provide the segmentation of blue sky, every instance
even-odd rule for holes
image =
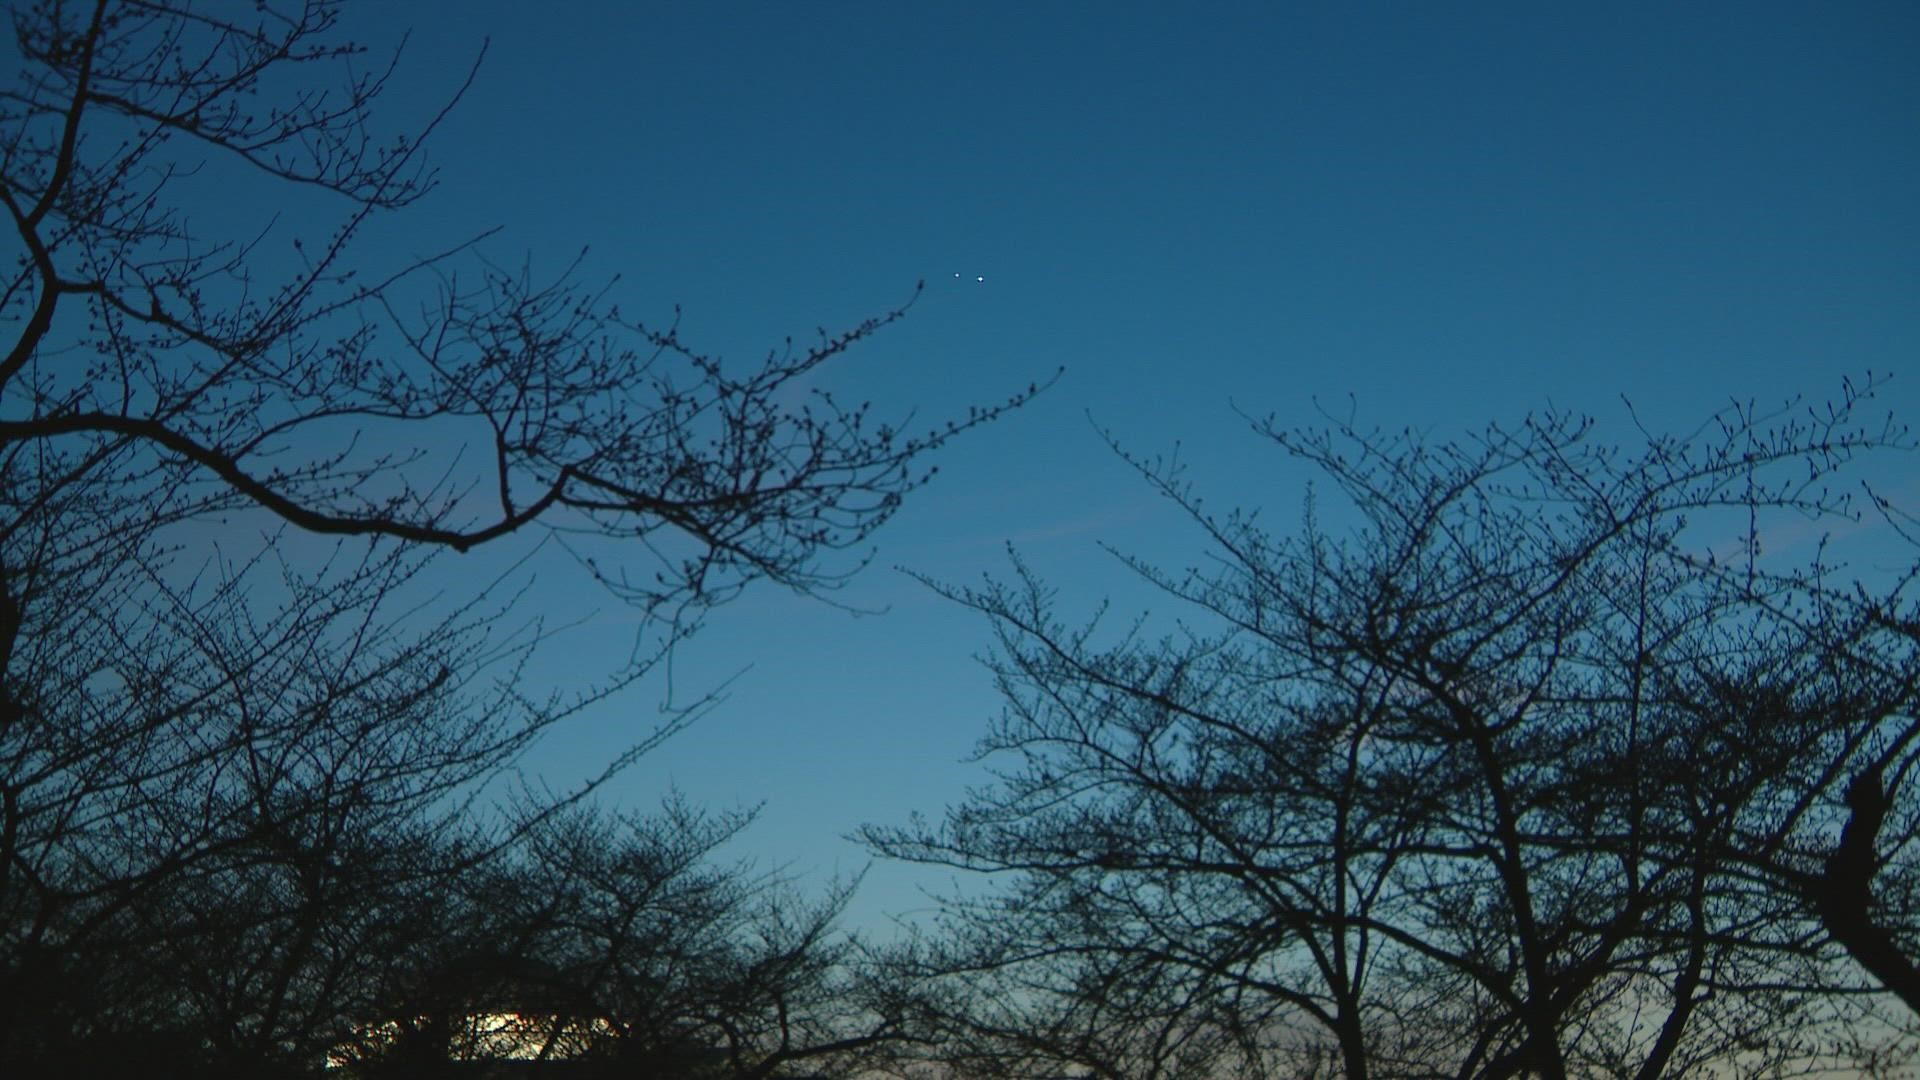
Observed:
[[[686,339],[748,363],[786,336],[849,325],[928,287],[908,317],[822,376],[825,386],[931,422],[1067,369],[1040,401],[941,454],[941,474],[880,538],[874,566],[838,599],[888,613],[865,618],[765,589],[722,611],[675,663],[682,688],[741,673],[722,708],[630,771],[614,794],[644,807],[670,782],[698,801],[768,804],[738,853],[815,872],[859,869],[866,856],[840,836],[861,823],[936,812],[984,773],[960,761],[997,705],[975,655],[988,629],[892,568],[961,581],[1002,567],[1010,540],[1076,604],[1112,594],[1124,608],[1150,603],[1099,548],[1100,541],[1176,562],[1196,556],[1198,541],[1104,446],[1095,425],[1145,453],[1179,446],[1210,501],[1260,506],[1277,527],[1298,508],[1307,478],[1248,434],[1235,409],[1310,425],[1323,409],[1442,436],[1554,404],[1621,422],[1623,395],[1656,426],[1692,425],[1732,398],[1830,397],[1843,375],[1894,372],[1885,401],[1908,419],[1920,408],[1920,8],[1901,3],[1741,4],[568,4],[452,0],[361,8],[357,27],[373,42],[413,27],[393,122],[427,111],[490,40],[477,82],[437,137],[443,187],[387,237],[399,252],[498,223],[489,254],[556,271],[586,244],[588,279],[615,274],[622,310],[659,319],[680,303]],[[536,674],[564,686],[618,661],[627,615],[562,562],[543,567],[538,605],[593,618],[561,637]],[[659,682],[596,711],[542,750],[538,762],[558,778],[588,771],[654,712]],[[855,917],[912,907],[911,874],[876,868]]]

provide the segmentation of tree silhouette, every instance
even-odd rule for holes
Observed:
[[[616,815],[583,806],[547,816],[482,873],[467,875],[438,943],[424,943],[395,973],[385,1009],[404,1023],[414,1044],[432,1040],[434,1060],[484,1058],[484,1049],[457,1045],[459,1020],[481,1014],[519,1014],[520,1056],[570,1061],[576,1075],[664,1074],[748,1080],[787,1075],[852,1075],[871,1065],[875,1053],[906,1037],[901,993],[870,964],[860,943],[834,925],[852,887],[849,883],[812,902],[777,876],[721,861],[716,852],[751,821],[749,813],[707,814],[672,799],[654,816]],[[358,1054],[373,1074],[396,1063],[407,1071],[406,1047],[375,1026]]]
[[[609,585],[643,604],[722,598],[755,577],[807,589],[833,581],[816,557],[864,540],[927,475],[914,461],[958,430],[991,420],[1000,409],[974,410],[967,421],[915,438],[817,390],[793,407],[780,392],[901,313],[897,311],[806,347],[775,349],[758,367],[738,374],[684,344],[673,327],[654,329],[623,319],[601,294],[480,263],[463,275],[452,252],[385,268],[360,266],[355,251],[368,229],[428,195],[436,178],[422,154],[438,116],[417,135],[383,138],[368,125],[394,69],[359,70],[354,46],[331,39],[339,4],[313,0],[231,21],[190,4],[28,4],[14,14],[23,71],[3,107],[6,182],[0,189],[21,255],[0,302],[21,321],[0,368],[12,516],[24,527],[51,511],[41,501],[90,483],[133,494],[144,515],[182,516],[253,505],[313,533],[383,537],[463,551],[545,520],[625,540],[619,565],[600,568]],[[190,167],[286,187],[318,189],[339,206],[332,227],[304,221],[237,238],[204,234],[174,194]],[[421,447],[469,448],[485,465],[466,476]],[[282,266],[262,249],[289,232],[299,258]]]
[[[940,591],[990,618],[999,643],[992,664],[1007,706],[981,747],[998,780],[932,825],[866,830],[875,849],[898,858],[1010,875],[1010,890],[951,902],[948,937],[925,943],[904,962],[955,982],[932,1020],[951,1034],[951,1059],[1012,1076],[1069,1067],[1114,1077],[1219,1074],[1472,1077],[1677,1076],[1717,1066],[1765,1069],[1895,1056],[1913,961],[1918,644],[1911,632],[1913,571],[1857,579],[1815,557],[1797,566],[1760,550],[1773,521],[1851,521],[1842,481],[1856,461],[1910,451],[1905,430],[1863,422],[1853,391],[1835,407],[1766,417],[1735,407],[1693,438],[1652,437],[1634,454],[1596,441],[1586,420],[1551,415],[1449,444],[1353,430],[1257,430],[1319,473],[1355,512],[1351,536],[1324,528],[1313,503],[1295,535],[1273,534],[1250,512],[1212,512],[1171,464],[1135,460],[1146,480],[1188,512],[1212,544],[1208,568],[1176,572],[1122,560],[1184,610],[1168,634],[1062,618],[1045,583],[1018,562],[1013,580]]]
[[[577,552],[585,572],[659,622],[658,649],[756,579],[808,592],[831,588],[863,561],[856,550],[930,474],[923,455],[1034,391],[918,436],[810,385],[822,365],[897,317],[899,310],[738,369],[689,346],[676,329],[623,318],[604,291],[497,267],[470,242],[394,264],[366,249],[436,185],[424,145],[459,94],[411,133],[378,131],[373,118],[398,70],[340,37],[336,0],[236,7],[175,1],[18,2],[9,9],[16,60],[0,95],[0,197],[10,225],[0,362],[0,1066],[14,1073],[120,1068],[149,1075],[157,1055],[188,1073],[308,1071],[386,999],[388,969],[449,915],[439,902],[582,791],[550,795],[508,817],[493,814],[501,783],[530,741],[583,706],[643,675],[649,659],[565,698],[532,696],[516,677],[545,632],[500,582],[437,602],[429,560],[539,528]],[[684,715],[608,754],[610,771],[672,731]],[[248,223],[237,209],[253,194],[289,213]]]

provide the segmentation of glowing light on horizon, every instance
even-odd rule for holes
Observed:
[[[458,1062],[570,1060],[584,1054],[593,1042],[618,1034],[614,1026],[602,1018],[566,1019],[548,1015],[504,1012],[470,1014],[454,1029],[449,1059]],[[401,1038],[402,1026],[395,1020],[360,1026],[353,1041],[334,1048],[327,1055],[326,1068],[343,1068],[377,1060]],[[414,1027],[426,1026],[427,1017],[418,1018]]]

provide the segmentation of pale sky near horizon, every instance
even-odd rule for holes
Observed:
[[[1893,373],[1882,401],[1910,421],[1920,410],[1920,7],[1903,3],[1553,4],[552,4],[442,0],[360,8],[358,27],[377,42],[411,26],[396,116],[444,97],[488,41],[478,80],[435,138],[443,186],[391,241],[399,249],[497,223],[489,255],[557,271],[585,244],[588,279],[614,275],[622,310],[660,320],[678,302],[686,340],[749,363],[786,336],[845,327],[925,290],[906,319],[835,363],[821,384],[930,424],[1067,369],[1041,400],[941,452],[941,473],[879,538],[873,564],[837,599],[886,614],[862,617],[765,588],[722,610],[675,661],[681,692],[739,673],[723,706],[622,777],[613,793],[641,809],[672,783],[697,802],[767,804],[735,854],[815,873],[858,870],[867,857],[841,836],[861,824],[937,813],[985,773],[961,761],[997,704],[977,654],[989,630],[894,568],[960,581],[1004,570],[1011,542],[1079,609],[1110,593],[1128,611],[1146,601],[1100,543],[1179,563],[1200,557],[1199,539],[1106,448],[1098,429],[1145,453],[1179,450],[1211,502],[1262,507],[1276,529],[1299,507],[1307,476],[1247,433],[1243,412],[1309,425],[1328,412],[1441,437],[1550,406],[1589,412],[1625,429],[1624,397],[1652,427],[1691,427],[1732,399],[1831,398],[1845,376]],[[543,568],[538,601],[591,619],[560,636],[535,673],[562,686],[616,663],[629,615],[563,564]],[[657,679],[556,735],[534,760],[560,779],[589,771],[654,711]],[[912,873],[880,866],[854,912],[859,923],[914,906]]]

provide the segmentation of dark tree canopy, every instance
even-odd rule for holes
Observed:
[[[867,830],[885,855],[1003,875],[1005,890],[950,903],[946,930],[908,961],[955,984],[935,1017],[964,1070],[1019,1077],[1073,1068],[1105,1076],[1662,1077],[1895,1062],[1914,1050],[1920,883],[1920,658],[1910,521],[1855,486],[1862,464],[1903,465],[1914,444],[1903,428],[1872,422],[1852,388],[1837,406],[1764,414],[1736,406],[1690,437],[1650,436],[1632,451],[1605,444],[1584,420],[1550,415],[1449,443],[1348,428],[1299,433],[1255,424],[1277,449],[1314,467],[1356,522],[1351,532],[1323,526],[1314,502],[1294,530],[1276,532],[1250,512],[1215,513],[1171,466],[1135,460],[1146,480],[1188,512],[1210,543],[1208,559],[1181,573],[1121,559],[1176,604],[1180,621],[1158,637],[1144,623],[1074,622],[1022,563],[1013,580],[940,590],[990,618],[998,637],[991,664],[1007,704],[981,748],[997,780],[932,825]],[[1878,526],[1905,567],[1836,566],[1824,542],[1770,554],[1769,536],[1859,523]]]
[[[661,1075],[751,1080],[790,1075],[851,1075],[871,1064],[870,1054],[902,1036],[903,997],[870,975],[860,943],[834,927],[852,882],[810,902],[779,876],[724,861],[718,850],[751,821],[751,813],[709,814],[671,798],[656,816],[615,815],[579,806],[545,818],[506,856],[459,880],[457,890],[429,898],[431,934],[394,953],[382,967],[387,1012],[335,1046],[332,1059],[347,1075],[416,1076],[426,1064],[512,1058],[566,1062],[565,1076]]]
[[[368,1017],[388,1016],[465,948],[445,923],[474,913],[453,902],[543,872],[573,898],[565,948],[602,1025],[640,1023],[610,989],[656,941],[601,940],[603,967],[589,973],[590,921],[617,919],[615,879],[648,873],[645,837],[710,850],[717,826],[697,815],[634,820],[628,833],[579,823],[581,789],[499,796],[528,745],[560,720],[646,673],[648,660],[560,697],[521,684],[522,664],[547,633],[508,583],[462,580],[431,560],[535,528],[559,538],[612,593],[661,618],[660,648],[756,579],[808,592],[832,587],[865,559],[858,549],[931,472],[925,453],[1033,393],[912,435],[816,387],[823,365],[902,314],[898,311],[736,367],[619,313],[608,290],[501,268],[480,254],[486,224],[438,255],[383,261],[437,182],[425,145],[460,93],[408,132],[379,126],[402,68],[343,39],[338,0],[229,4],[166,0],[22,0],[8,5],[9,58],[0,87],[0,203],[7,212],[0,303],[0,1074],[310,1073]],[[828,929],[836,904],[778,903],[739,871],[677,867],[663,877],[721,890],[701,947],[740,955],[707,980],[701,1009],[736,991],[734,1028],[702,1028],[700,1052],[731,1044],[742,1075],[862,1034],[855,1010],[828,1020],[817,998],[844,978],[847,945]],[[607,753],[609,774],[686,720],[683,714]],[[791,962],[784,974],[749,968],[745,943],[756,934]],[[772,1039],[764,1017],[805,999],[806,1027]],[[516,933],[565,937],[531,908]]]

